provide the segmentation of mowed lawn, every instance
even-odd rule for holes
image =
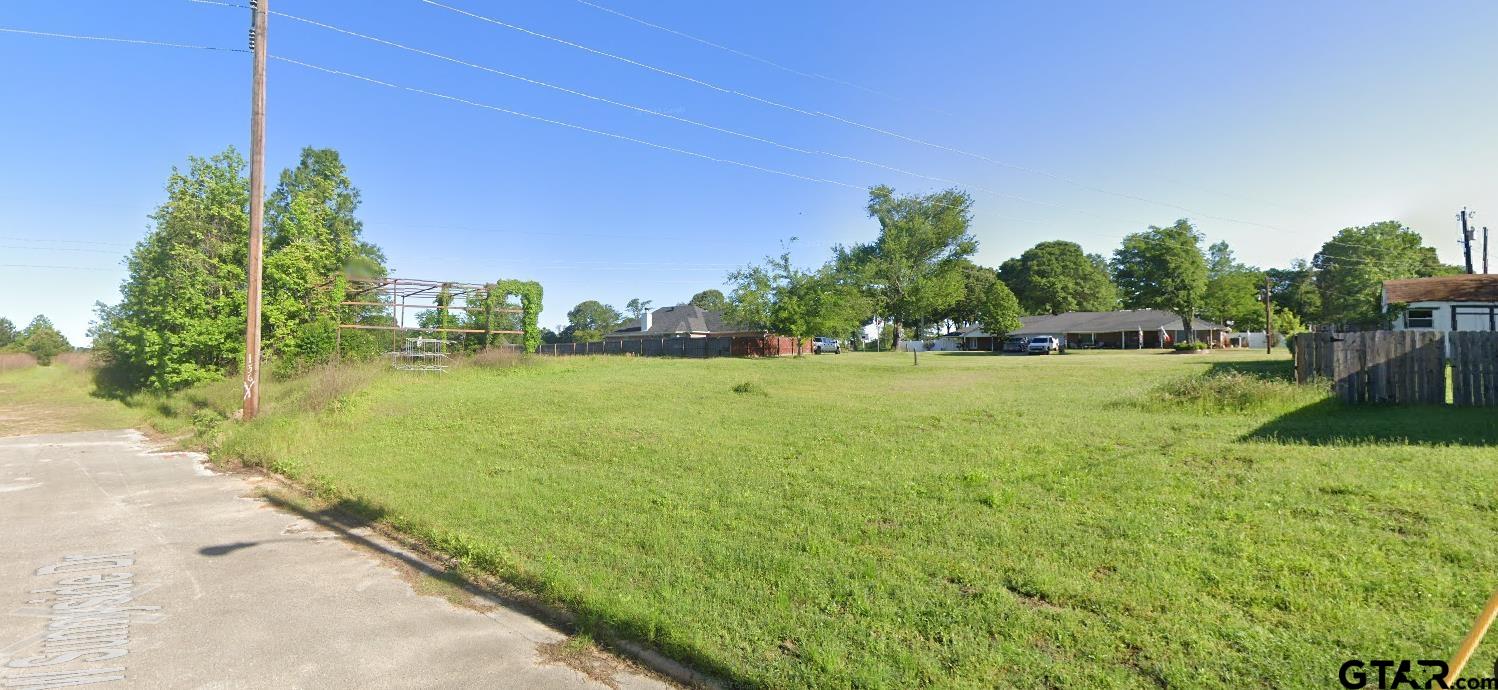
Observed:
[[[388,375],[321,413],[274,414],[228,435],[223,450],[308,480],[524,588],[566,605],[590,622],[642,640],[739,684],[768,687],[1304,687],[1333,685],[1341,662],[1353,658],[1442,659],[1451,653],[1498,579],[1498,450],[1491,445],[1498,414],[1490,410],[1347,409],[1303,395],[1286,395],[1255,411],[1208,414],[1169,401],[1160,384],[1214,367],[1285,371],[1287,356],[1220,352],[1198,357],[1134,351],[1035,358],[933,353],[912,367],[909,354],[855,354],[771,360],[592,357],[548,359],[514,369],[465,369],[446,375]],[[1491,669],[1492,651],[1482,651],[1473,669]]]

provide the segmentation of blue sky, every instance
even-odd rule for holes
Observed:
[[[783,69],[664,32],[572,0],[496,2],[441,0],[446,4],[812,113],[824,113],[988,159],[916,143],[827,117],[793,112],[464,16],[418,1],[273,0],[270,8],[594,95],[807,149],[863,159],[917,176],[825,155],[807,155],[551,90],[277,17],[271,19],[271,54],[821,181],[782,176],[274,62],[269,73],[268,171],[271,181],[307,145],[338,149],[362,193],[366,237],[384,248],[399,276],[475,281],[517,276],[541,281],[546,289],[545,326],[561,323],[574,303],[595,298],[619,306],[634,296],[669,305],[722,282],[726,270],[772,252],[793,235],[800,263],[820,263],[832,244],[870,240],[878,229],[862,212],[867,186],[885,182],[904,192],[934,191],[948,178],[973,192],[980,262],[993,266],[1039,241],[1062,237],[1107,254],[1125,233],[1190,216],[1210,240],[1226,239],[1250,263],[1279,266],[1312,253],[1338,228],[1395,218],[1420,231],[1448,262],[1460,262],[1454,213],[1463,205],[1495,213],[1498,88],[1489,31],[1498,18],[1498,3],[1014,3],[812,2],[708,3],[671,0],[597,0],[597,4],[776,62]],[[250,62],[247,54],[65,40],[0,33],[0,151],[0,314],[21,324],[42,312],[80,342],[96,300],[116,301],[121,257],[145,232],[171,166],[231,145],[247,149]],[[248,11],[180,1],[3,0],[0,27],[234,47],[245,45]]]

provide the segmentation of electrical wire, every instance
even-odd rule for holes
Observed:
[[[604,97],[473,62],[412,46],[305,17],[272,10],[269,14],[293,21],[489,73],[499,76],[586,99],[748,140],[805,155],[826,157],[877,168],[933,182],[970,188],[995,197],[1093,215],[1087,211],[986,188],[959,180],[922,173],[845,154],[798,146],[756,135]],[[187,0],[192,3],[230,7],[242,7],[218,0]],[[1027,220],[1013,219],[1033,223]]]
[[[848,87],[895,101],[909,103],[905,99],[870,87],[821,74],[802,71],[763,57],[713,42],[688,33],[650,22],[614,9],[585,0],[575,0],[580,4],[602,11],[654,29],[672,34],[718,50],[739,56],[800,77],[819,80]]]
[[[1292,233],[1296,231],[1270,224],[1202,212],[1185,206],[1128,193],[1114,191],[1079,181],[1069,177],[1039,169],[1015,164],[963,149],[922,139],[823,111],[803,108],[717,84],[701,79],[530,29],[433,0],[418,0],[422,3],[491,24],[570,47],[714,90],[810,117],[823,118],[914,144],[948,152],[1018,171],[1045,177],[1092,192],[1173,209],[1186,213],[1190,216]]]
[[[4,27],[0,27],[0,32],[33,36],[130,44],[164,47],[195,49],[223,52],[244,53],[252,52],[247,49],[178,43],[162,41],[113,37],[36,31]]]

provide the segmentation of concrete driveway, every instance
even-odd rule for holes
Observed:
[[[360,527],[339,523],[322,514],[290,512],[257,497],[256,478],[211,473],[194,453],[156,453],[136,431],[106,431],[0,439],[0,687],[34,689],[88,685],[128,687],[332,687],[655,688],[667,685],[589,647],[567,644],[565,635],[513,609],[475,598],[420,575],[420,562]]]

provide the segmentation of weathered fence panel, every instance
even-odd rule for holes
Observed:
[[[1338,397],[1347,403],[1445,404],[1448,392],[1446,370],[1449,363],[1452,373],[1450,392],[1455,404],[1470,406],[1498,406],[1498,332],[1475,332],[1372,331],[1347,333],[1309,333],[1296,336],[1295,347],[1296,380],[1301,383],[1327,381]]]
[[[1498,332],[1453,332],[1448,334],[1450,359],[1452,370],[1452,399],[1455,404],[1461,406],[1498,406]]]
[[[791,355],[806,351],[795,338],[780,336],[720,336],[705,338],[671,337],[614,339],[599,342],[542,344],[537,350],[537,354],[561,356],[597,354],[631,354],[641,356],[663,356],[697,358],[737,356],[744,357],[770,357]]]

